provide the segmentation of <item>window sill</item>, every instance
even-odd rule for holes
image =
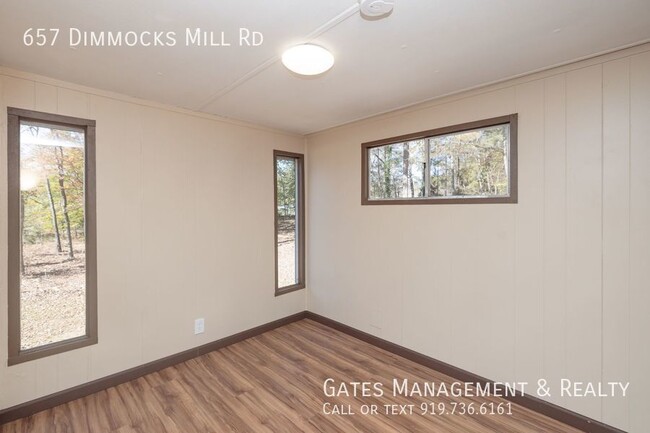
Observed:
[[[88,335],[79,337],[38,347],[32,349],[22,350],[15,356],[10,356],[6,365],[10,366],[38,359],[57,354],[73,350],[92,345],[97,344],[98,340],[97,336],[86,336]]]
[[[295,284],[293,285],[280,288],[276,288],[275,293],[275,297],[279,296],[296,291],[304,289],[306,287],[304,283],[298,283],[300,284]]]
[[[361,205],[426,205],[457,204],[517,204],[517,197],[515,193],[510,196],[478,197],[460,197],[446,198],[442,197],[436,198],[420,198],[386,199],[374,199],[362,198]]]

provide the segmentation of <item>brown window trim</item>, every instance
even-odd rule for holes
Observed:
[[[517,148],[517,142],[518,128],[517,124],[518,118],[517,114],[502,116],[445,127],[368,142],[361,144],[361,205],[401,205],[406,204],[410,205],[427,204],[470,204],[493,203],[517,203],[518,199]],[[368,149],[390,144],[448,134],[499,125],[510,124],[509,165],[510,176],[509,183],[509,195],[502,197],[471,197],[463,198],[459,197],[447,198],[442,197],[432,198],[428,197],[422,198],[390,199],[369,199],[368,170]]]
[[[8,321],[8,366],[37,359],[98,343],[97,320],[97,272],[96,249],[96,209],[95,150],[95,121],[91,120],[8,107],[7,141],[8,161]],[[85,131],[85,219],[86,241],[86,335],[26,350],[21,350],[20,333],[20,257],[19,253],[20,241],[20,125],[21,120],[37,121],[53,125],[81,128]]]
[[[302,154],[279,150],[273,150],[273,174],[274,196],[274,236],[275,242],[274,246],[275,256],[275,296],[278,296],[306,288],[305,279],[305,209],[304,168],[304,155]],[[282,287],[278,287],[279,276],[278,275],[278,251],[277,247],[278,241],[278,223],[277,200],[277,173],[276,162],[278,157],[296,158],[297,168],[298,219],[298,231],[297,247],[299,248],[298,255],[298,283],[293,285]]]

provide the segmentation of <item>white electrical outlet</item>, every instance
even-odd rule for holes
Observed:
[[[204,332],[205,331],[205,327],[204,318],[199,318],[195,320],[194,327],[194,334],[200,334]]]

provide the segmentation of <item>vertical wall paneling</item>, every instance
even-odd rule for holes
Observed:
[[[6,179],[6,106],[10,106],[94,119],[97,123],[97,178],[98,294],[99,344],[7,368],[7,333],[0,331],[0,409],[5,408],[102,377],[304,310],[305,291],[275,298],[273,286],[272,148],[304,152],[304,138],[219,120],[113,95],[107,96],[71,85],[13,71],[12,76],[0,74],[1,134],[0,141],[0,176]],[[6,258],[6,182],[1,181],[0,189],[0,330],[6,330],[7,317]],[[194,319],[200,315],[206,319],[206,333],[196,336],[193,332]],[[247,167],[244,177],[241,167]]]
[[[367,307],[369,297],[381,296],[393,320],[383,324],[396,328],[381,335],[402,334],[392,341],[492,379],[531,381],[545,377],[554,388],[549,401],[634,433],[645,432],[650,421],[650,372],[650,265],[650,48],[649,44],[642,53],[628,51],[491,88],[452,97],[309,136],[310,241],[310,310],[362,329],[375,319]],[[359,202],[359,143],[426,129],[515,112],[519,113],[519,202],[515,205],[411,206],[361,206]],[[631,381],[629,398],[560,398],[560,379],[584,382]],[[404,269],[392,292],[391,272],[400,265]],[[390,236],[376,237],[390,227]],[[402,327],[394,325],[399,315]],[[349,190],[355,198],[344,198]]]
[[[7,296],[1,296],[7,293],[7,263],[8,265],[7,248],[2,246],[7,244],[7,206],[0,206],[0,273],[3,277],[0,280],[0,323],[7,323],[8,319],[8,315]],[[7,173],[7,154],[6,143],[7,135],[6,126],[7,120],[5,111],[0,111],[0,179],[6,179]],[[0,332],[0,359],[6,359],[7,355],[8,336],[8,332]],[[0,182],[0,203],[7,203],[7,182]],[[4,79],[0,74],[0,107],[4,107]],[[0,373],[0,389],[7,389],[6,376]],[[0,407],[5,407],[5,397],[0,392]]]
[[[34,109],[38,111],[52,113],[58,113],[58,91],[57,87],[51,85],[40,83],[35,83],[35,100]]]
[[[496,380],[530,380],[542,375],[553,383],[564,377],[580,381],[631,381],[629,399],[562,399],[553,394],[551,401],[634,433],[645,432],[650,421],[650,340],[650,192],[650,45],[644,53],[618,56],[618,60],[586,64],[445,100],[427,107],[360,122],[308,137],[308,239],[310,309]],[[0,75],[0,104],[97,119],[98,225],[100,344],[89,349],[10,367],[0,366],[0,409],[110,373],[304,309],[304,293],[273,298],[272,192],[270,155],[273,147],[303,152],[303,139],[241,127],[106,97],[96,96],[49,83]],[[517,205],[364,207],[359,204],[359,143],[373,139],[515,112],[520,112],[520,201]],[[6,245],[6,183],[0,183],[0,246]],[[0,175],[6,177],[6,114],[0,120]],[[191,331],[194,317],[206,313],[206,335],[195,337]],[[230,186],[244,163],[258,176],[242,179],[237,191]],[[6,322],[6,279],[0,279],[0,325]],[[6,246],[0,249],[0,271],[6,271]],[[0,333],[0,356],[6,358],[6,334]],[[237,227],[242,220],[252,227],[248,232]],[[121,347],[128,347],[130,355],[115,355]],[[195,238],[206,240],[193,251]],[[259,271],[246,273],[251,263]]]
[[[82,92],[65,88],[60,88],[57,93],[58,95],[57,107],[59,113],[76,117],[89,118],[90,116],[90,95]]]
[[[601,330],[602,298],[601,262],[602,258],[602,94],[602,65],[597,65],[567,73],[567,144],[567,325],[567,374],[572,380],[598,382],[601,378],[602,334]],[[601,401],[597,398],[577,398],[570,401],[571,408],[592,417],[599,419],[601,415]]]
[[[543,296],[543,344],[544,348],[543,359],[543,376],[553,384],[558,384],[562,378],[566,377],[566,325],[567,321],[566,300],[566,209],[567,205],[566,186],[566,74],[560,74],[545,80],[544,115],[545,124],[544,133],[544,194],[543,205],[544,209]],[[552,393],[549,399],[555,403],[560,403],[559,393]]]
[[[108,375],[115,367],[122,370],[141,362],[141,309],[146,300],[143,294],[144,281],[140,280],[141,256],[141,230],[142,224],[140,200],[141,194],[140,116],[141,107],[134,105],[124,105],[115,100],[92,96],[90,103],[92,116],[101,120],[100,126],[103,133],[97,136],[96,151],[96,168],[99,179],[111,179],[97,184],[97,213],[101,218],[98,228],[98,242],[104,247],[98,251],[98,313],[104,322],[112,324],[101,328],[100,344],[90,347],[90,364],[89,379],[93,380]],[[117,352],[111,350],[118,345],[124,349]],[[110,269],[121,269],[121,272],[111,272]],[[122,337],[127,334],[133,337],[128,339]],[[130,304],[135,308],[123,308]]]
[[[631,122],[630,173],[630,358],[630,432],[646,432],[650,423],[650,376],[647,369],[650,364],[650,234],[649,226],[650,218],[650,131],[650,52],[631,57],[630,72]]]
[[[189,187],[191,174],[189,165],[192,143],[185,143],[183,135],[186,130],[183,119],[179,122],[173,122],[173,113],[150,110],[141,119],[149,137],[143,143],[143,192],[145,202],[142,217],[146,224],[142,224],[143,254],[143,271],[148,277],[144,285],[148,300],[145,304],[145,319],[143,323],[143,351],[145,362],[157,359],[170,347],[177,352],[193,346],[192,341],[184,337],[193,324],[187,320],[195,294],[189,275],[192,269],[190,245],[193,229],[190,219],[192,215],[192,192]],[[158,316],[167,317],[162,326],[153,319]],[[172,275],[159,270],[172,268],[176,270]],[[154,338],[161,333],[166,336],[166,341]]]
[[[629,274],[630,258],[629,254],[630,242],[629,236],[630,208],[630,104],[629,59],[626,58],[603,64],[603,263],[603,378],[604,382],[629,382]],[[620,427],[627,430],[629,422],[628,399],[620,397],[603,400],[603,421]]]
[[[535,384],[542,375],[543,351],[544,336],[543,331],[543,250],[544,161],[544,136],[545,132],[544,81],[538,80],[516,87],[519,130],[518,144],[519,202],[516,207],[516,221],[515,226],[516,252],[514,265],[515,279],[515,330],[516,334],[515,357],[516,380]]]
[[[406,245],[416,246],[425,243],[430,254],[411,257],[404,261],[402,306],[403,316],[403,344],[414,349],[441,359],[451,357],[454,327],[450,310],[436,308],[440,305],[449,305],[453,300],[452,272],[453,258],[448,249],[455,242],[450,229],[453,223],[449,209],[437,209],[435,215],[436,224],[428,224],[429,218],[424,209],[419,209],[407,215],[406,222],[409,227],[429,227],[425,230],[408,230],[405,234]],[[421,316],[430,316],[430,331],[428,335],[417,331],[421,324]],[[428,277],[435,275],[434,280]]]

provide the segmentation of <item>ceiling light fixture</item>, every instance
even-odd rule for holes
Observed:
[[[282,63],[290,70],[298,74],[310,76],[324,73],[332,67],[334,63],[334,56],[327,50],[320,46],[312,44],[301,44],[293,47],[285,51],[282,56]]]

